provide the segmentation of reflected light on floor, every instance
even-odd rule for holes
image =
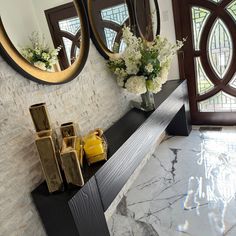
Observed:
[[[222,234],[225,230],[224,217],[228,204],[235,198],[236,188],[236,133],[222,133],[209,131],[210,132],[202,132],[201,135],[202,140],[201,149],[197,163],[204,171],[202,171],[202,176],[193,176],[189,178],[188,189],[188,194],[184,203],[184,209],[189,210],[196,209],[196,213],[200,216],[200,211],[199,209],[201,205],[208,205],[209,210],[208,217],[212,225],[213,224],[217,234]]]

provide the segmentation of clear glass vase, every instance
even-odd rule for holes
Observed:
[[[148,91],[146,93],[142,94],[141,95],[142,100],[141,105],[141,109],[145,111],[151,111],[155,109],[155,104],[154,97],[153,93],[152,93]]]
[[[147,93],[141,94],[142,101],[140,102],[135,101],[131,101],[132,108],[133,107],[147,112],[152,111],[156,108],[155,107],[154,97],[153,93],[149,92],[145,92]]]

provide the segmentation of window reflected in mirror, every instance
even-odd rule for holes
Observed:
[[[88,14],[92,30],[93,37],[92,39],[100,53],[106,58],[116,57],[118,54],[123,52],[126,46],[122,39],[122,28],[125,26],[129,26],[132,32],[137,36],[144,38],[148,41],[153,41],[156,36],[160,33],[160,22],[159,9],[157,0],[87,0],[87,4]]]
[[[81,28],[80,21],[73,3],[68,3],[45,11],[45,13],[53,42],[55,47],[62,46],[58,56],[59,60],[59,64],[61,69],[65,69],[72,65],[78,56],[80,51],[81,32]]]
[[[125,25],[130,27],[130,15],[129,10],[127,4],[125,0],[101,0],[99,1],[91,1],[91,7],[89,7],[90,17],[91,23],[93,27],[96,31],[103,45],[110,51],[116,53],[123,52],[125,45],[121,38],[122,38],[122,29]]]
[[[110,27],[109,29],[107,25],[103,24],[103,28],[105,39],[106,45],[107,47],[110,51],[119,52],[123,50],[125,46],[123,41],[121,39],[121,30],[124,25],[129,25],[129,15],[128,8],[126,3],[121,3],[123,4],[115,5],[115,6],[104,9],[102,9],[100,13],[103,23],[106,22],[110,22]]]

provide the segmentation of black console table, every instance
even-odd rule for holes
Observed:
[[[32,192],[33,199],[46,231],[49,236],[108,236],[109,233],[104,213],[146,155],[148,154],[150,146],[154,145],[156,141],[165,130],[170,134],[187,136],[191,130],[191,126],[186,81],[178,81],[168,81],[163,87],[162,91],[155,95],[155,104],[156,110],[152,112],[145,112],[135,109],[131,110],[105,132],[109,147],[108,161],[104,163],[98,163],[84,169],[84,175],[86,183],[81,189],[68,190],[62,193],[54,194],[49,195],[46,184],[47,183],[43,183]]]

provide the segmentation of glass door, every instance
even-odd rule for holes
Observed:
[[[180,59],[183,66],[182,75],[188,80],[188,84],[192,119],[194,124],[204,124],[231,125],[236,123],[236,50],[236,0],[181,0],[183,1],[173,0],[177,37],[178,39],[187,38],[184,48],[184,56]]]

